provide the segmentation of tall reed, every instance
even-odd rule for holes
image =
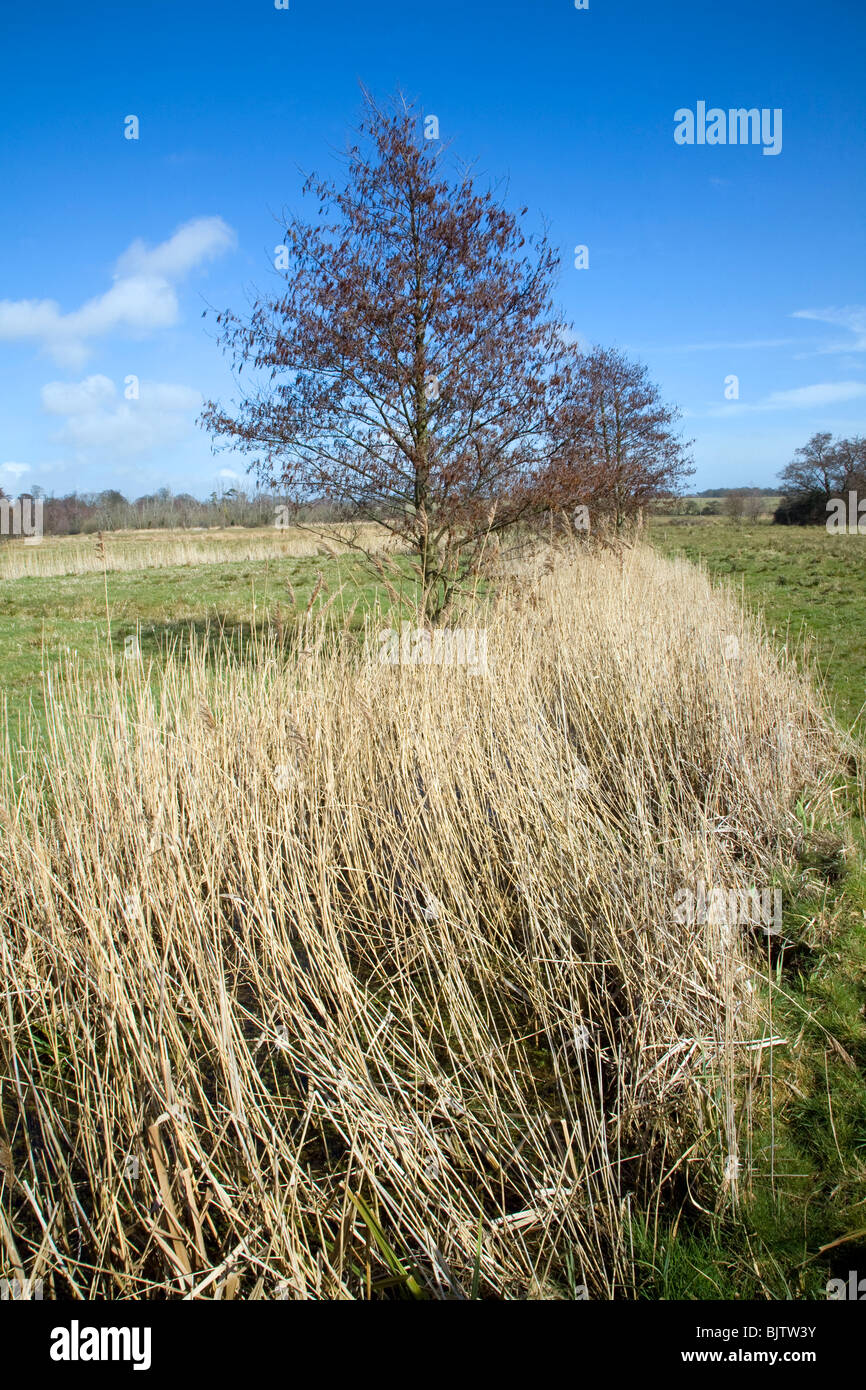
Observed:
[[[487,674],[453,664],[382,664],[373,625],[365,640],[307,616],[294,634],[274,633],[240,659],[201,644],[158,669],[107,660],[97,686],[84,687],[73,663],[51,685],[46,733],[16,752],[8,738],[0,778],[0,1008],[2,1022],[1,1272],[45,1279],[51,1294],[78,1297],[612,1297],[635,1291],[631,1214],[677,1191],[735,1199],[747,1120],[741,1093],[767,1031],[750,985],[763,960],[746,929],[676,921],[676,891],[699,881],[741,890],[765,882],[794,849],[796,799],[820,808],[834,766],[835,742],[818,701],[790,664],[772,654],[754,621],[695,570],[641,550],[577,556],[521,574],[505,595],[460,619],[487,632]]]

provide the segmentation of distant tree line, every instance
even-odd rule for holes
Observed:
[[[723,499],[734,493],[746,496],[757,496],[762,497],[773,492],[772,487],[748,486],[729,488],[711,488],[692,494],[698,498]]]
[[[48,535],[72,535],[132,529],[202,528],[237,526],[250,528],[275,526],[278,522],[306,524],[341,520],[341,509],[332,502],[311,500],[301,505],[288,506],[285,497],[267,492],[248,493],[237,487],[214,493],[202,500],[187,493],[173,493],[168,487],[130,501],[114,488],[97,492],[74,492],[59,497],[47,496],[42,488],[36,487],[20,495],[43,499],[43,534]],[[0,487],[0,498],[6,495]]]

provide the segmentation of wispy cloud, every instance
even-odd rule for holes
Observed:
[[[773,392],[755,402],[733,402],[709,407],[705,412],[693,412],[691,417],[702,414],[708,417],[722,417],[754,413],[820,408],[839,405],[846,402],[866,397],[866,383],[851,381],[818,383],[802,387]]]
[[[826,323],[847,329],[855,335],[854,342],[849,338],[843,341],[821,345],[818,349],[818,353],[829,354],[866,351],[866,306],[853,305],[839,308],[832,307],[824,309],[807,309],[795,311],[792,317]]]
[[[816,355],[841,354],[866,351],[866,306],[855,305],[839,308],[796,310],[790,317],[848,329],[855,336],[841,341],[821,342],[815,339],[809,340],[790,337],[760,338],[730,341],[705,341],[654,346],[643,350],[658,353],[732,352],[807,347],[811,351],[794,354],[797,359]]]
[[[772,339],[758,339],[734,341],[704,342],[670,345],[651,348],[653,352],[685,353],[711,351],[738,351],[774,349],[802,344],[802,340],[793,338],[776,338]]]
[[[43,408],[50,414],[66,417],[64,425],[56,436],[57,441],[79,450],[82,457],[107,451],[119,458],[148,454],[157,448],[175,444],[191,432],[193,425],[193,413],[202,407],[201,393],[183,385],[141,381],[139,400],[121,399],[113,382],[105,376],[95,375],[77,383],[48,382],[41,391]]]
[[[122,330],[136,337],[175,324],[180,316],[175,283],[191,271],[236,246],[236,234],[220,217],[206,217],[187,222],[164,242],[151,249],[138,239],[117,259],[111,288],[68,313],[63,313],[55,300],[0,300],[0,340],[38,342],[58,364],[74,368],[82,365],[89,355],[88,340]]]
[[[820,383],[784,391],[773,392],[761,402],[758,403],[760,408],[768,410],[794,408],[805,408],[835,404],[866,396],[866,384],[852,381],[831,383]]]

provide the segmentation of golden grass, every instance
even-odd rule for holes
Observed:
[[[471,619],[488,629],[488,676],[449,666],[386,667],[353,637],[307,623],[294,643],[267,642],[241,661],[194,654],[149,675],[129,662],[88,691],[71,668],[52,684],[46,742],[6,756],[0,787],[0,991],[5,1172],[0,1189],[1,1273],[44,1278],[51,1293],[85,1297],[364,1298],[374,1296],[608,1297],[634,1290],[630,1213],[676,1186],[736,1196],[735,1156],[748,1151],[737,1087],[757,1054],[747,1044],[763,1032],[748,984],[762,962],[740,930],[675,924],[674,892],[699,880],[735,888],[763,882],[796,841],[795,797],[823,798],[834,756],[832,736],[808,687],[772,655],[752,621],[694,569],[639,550],[564,558],[521,575],[508,594]]]
[[[174,566],[193,566],[279,557],[302,557],[347,552],[352,536],[369,552],[381,552],[395,548],[389,533],[372,522],[357,525],[323,524],[315,534],[302,528],[269,529],[217,528],[199,531],[183,529],[104,532],[105,566],[109,571],[133,571]],[[23,540],[8,540],[0,544],[0,580],[99,573],[104,569],[95,533],[85,536],[43,537],[38,544],[28,544]]]

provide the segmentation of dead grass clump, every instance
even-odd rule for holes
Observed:
[[[674,895],[699,880],[741,890],[764,882],[796,840],[795,798],[821,799],[833,751],[825,720],[801,680],[772,656],[753,623],[694,570],[642,550],[574,559],[521,579],[520,596],[460,620],[487,630],[487,675],[449,664],[381,665],[377,640],[328,642],[313,622],[290,651],[267,643],[246,661],[209,661],[203,649],[149,673],[129,663],[87,691],[71,669],[53,686],[46,739],[5,760],[0,796],[1,1138],[9,1145],[0,1194],[0,1263],[76,1297],[466,1297],[611,1296],[634,1288],[629,1213],[679,1183],[686,1193],[726,1179],[735,1194],[741,1123],[736,1088],[761,1029],[748,987],[755,962],[748,933],[721,923],[678,923]]]

